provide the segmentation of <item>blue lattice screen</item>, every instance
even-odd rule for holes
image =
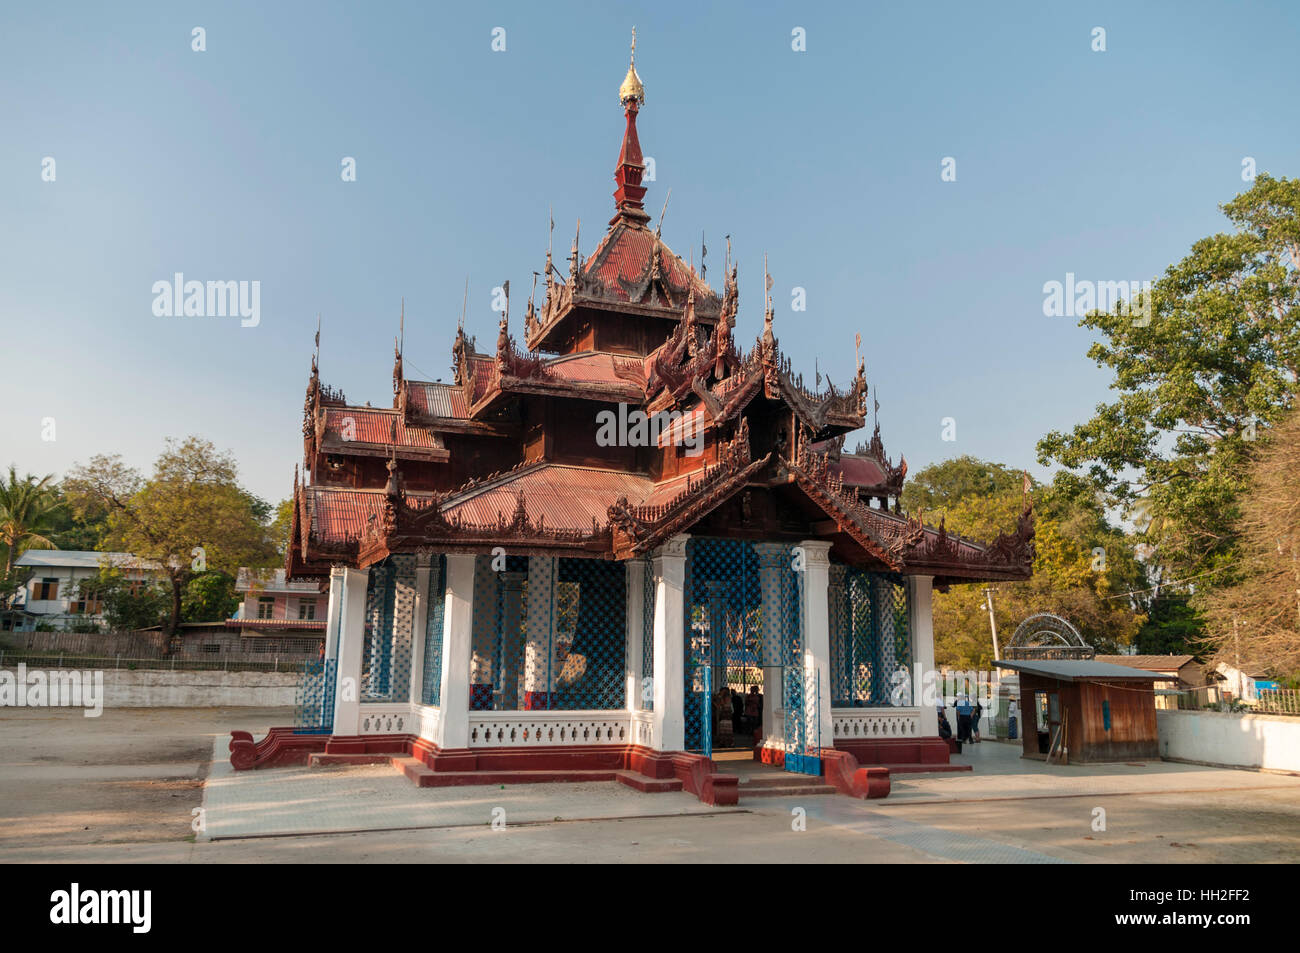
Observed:
[[[405,701],[409,699],[416,574],[416,557],[412,555],[394,555],[381,564],[371,567],[368,578],[360,693],[361,702]]]
[[[619,710],[626,706],[627,603],[626,570],[622,563],[604,560],[539,557],[482,557],[476,561],[470,707],[475,710]]]
[[[653,710],[654,644],[654,627],[658,578],[655,574],[653,561],[647,558],[643,563],[643,592],[641,645],[642,683],[636,688],[640,698],[640,709],[648,711]]]
[[[295,705],[295,729],[301,733],[332,733],[337,667],[337,659],[322,658],[307,661],[304,665],[303,673],[296,690]]]
[[[755,688],[761,698],[764,687],[764,664],[773,669],[784,655],[798,655],[798,597],[790,546],[759,545],[743,540],[697,537],[688,541],[684,646],[684,713],[687,750],[703,750],[706,738],[705,712],[709,718],[707,734],[724,740],[737,726],[737,711],[745,712],[745,697]],[[741,731],[748,731],[749,722],[744,715],[739,720]],[[705,669],[712,696],[705,700]]]
[[[904,579],[899,575],[874,573],[834,563],[831,569],[829,618],[831,627],[831,702],[834,707],[892,706],[895,702],[894,688],[901,678],[910,679],[912,648],[908,594]],[[898,699],[900,704],[911,703],[906,695]],[[900,669],[907,675],[898,676]]]
[[[426,623],[424,635],[423,669],[421,683],[421,700],[425,705],[440,706],[442,655],[445,603],[445,556],[439,554],[432,558],[430,566]]]

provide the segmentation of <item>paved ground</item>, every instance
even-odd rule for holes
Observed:
[[[1017,747],[992,743],[968,747],[960,759],[974,765],[973,773],[902,776],[886,801],[863,802],[837,796],[753,800],[731,809],[709,809],[686,794],[643,795],[613,783],[418,790],[386,766],[310,770],[290,768],[234,774],[224,760],[227,732],[240,726],[259,734],[267,725],[287,723],[289,711],[240,709],[114,710],[95,720],[70,711],[0,709],[0,861],[260,862],[532,862],[540,860],[674,862],[1122,862],[1300,862],[1300,777],[1162,763],[1054,768],[1020,759]],[[235,839],[197,840],[191,828],[194,809],[203,807],[207,837]],[[504,830],[491,827],[494,808],[504,809]]]

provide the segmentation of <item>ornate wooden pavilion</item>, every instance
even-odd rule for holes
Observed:
[[[633,60],[618,94],[626,122],[615,172],[615,213],[595,250],[584,258],[576,235],[563,272],[546,252],[543,301],[527,300],[521,349],[510,331],[508,299],[493,349],[482,352],[461,325],[455,332],[451,383],[407,378],[400,341],[395,351],[392,407],[357,406],[320,381],[318,332],[303,416],[304,474],[296,479],[288,577],[317,580],[329,594],[325,659],[301,688],[298,723],[257,743],[241,732],[231,744],[236,768],[283,762],[312,750],[336,757],[405,751],[421,784],[492,782],[514,771],[612,771],[637,787],[676,782],[713,802],[731,798],[708,757],[716,734],[739,727],[758,758],[813,773],[877,764],[947,761],[933,709],[914,697],[920,674],[934,669],[930,595],[935,585],[1028,578],[1033,556],[1033,516],[1028,500],[1017,526],[985,546],[903,514],[899,502],[907,467],[886,455],[879,427],[851,453],[845,439],[868,424],[865,360],[847,387],[808,387],[781,352],[769,293],[760,330],[748,351],[737,346],[738,275],[728,252],[721,295],[665,244],[646,211],[637,117],[646,97]],[[742,696],[735,725],[725,703],[731,690]]]

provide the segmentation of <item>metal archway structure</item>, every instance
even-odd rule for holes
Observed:
[[[1096,649],[1088,644],[1076,627],[1066,619],[1053,613],[1042,612],[1033,614],[1022,621],[1013,634],[1005,652],[1006,659],[1089,659],[1095,656]]]

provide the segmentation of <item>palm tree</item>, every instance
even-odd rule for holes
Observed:
[[[20,552],[34,545],[57,549],[57,545],[46,535],[54,532],[54,513],[61,504],[52,485],[53,475],[49,474],[38,480],[29,473],[20,479],[14,466],[10,465],[6,479],[0,481],[0,541],[7,549],[4,578],[12,576],[15,561]]]

